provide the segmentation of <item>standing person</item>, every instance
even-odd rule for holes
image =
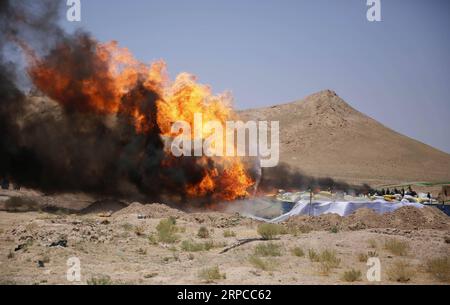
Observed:
[[[432,196],[430,192],[428,192],[427,195],[427,197],[429,201],[430,204],[431,202]]]

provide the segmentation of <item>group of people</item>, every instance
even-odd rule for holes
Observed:
[[[403,187],[401,190],[395,188],[391,191],[388,187],[387,189],[382,188],[381,190],[375,190],[373,194],[368,193],[370,197],[372,195],[376,196],[395,195],[400,195],[403,197],[407,196],[418,197],[418,193],[417,192],[413,190],[411,186],[408,186],[408,188],[406,191]],[[427,198],[431,200],[432,196],[430,192],[427,193]]]

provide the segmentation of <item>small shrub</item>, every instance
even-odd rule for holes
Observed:
[[[226,279],[226,275],[225,274],[221,274],[218,266],[214,266],[216,267],[206,268],[204,269],[199,272],[199,278],[207,282],[208,283],[213,283],[218,280],[225,279]]]
[[[280,225],[268,223],[263,223],[265,224],[260,224],[257,229],[258,234],[260,235],[262,239],[267,240],[271,240],[275,238],[277,238],[275,237],[281,233]]]
[[[347,282],[351,282],[360,281],[362,276],[362,275],[361,271],[353,269],[352,269],[348,271],[345,271],[342,277],[343,280]]]
[[[313,249],[309,249],[308,251],[308,255],[309,259],[313,262],[318,262],[320,261],[320,257],[318,253]]]
[[[174,218],[167,218],[169,219],[164,219],[160,221],[156,228],[158,235],[158,240],[161,242],[168,243],[172,243],[176,242],[178,238],[176,234],[177,230],[176,226],[176,222]]]
[[[403,261],[395,261],[388,269],[386,273],[387,273],[389,280],[398,282],[403,283],[409,282],[413,274],[413,272],[409,264]]]
[[[145,229],[141,224],[140,226],[136,226],[134,229],[134,233],[138,236],[143,236],[145,231]]]
[[[223,234],[223,235],[225,238],[236,237],[236,233],[233,231],[229,230],[225,230]]]
[[[110,277],[108,276],[100,276],[98,277],[93,277],[87,281],[87,284],[90,285],[98,286],[103,285],[112,285],[112,282]]]
[[[257,256],[253,255],[248,258],[249,261],[255,268],[260,269],[266,271],[271,271],[275,269],[275,264],[273,260],[267,259],[265,260]]]
[[[210,237],[210,233],[208,229],[204,226],[202,226],[198,231],[197,235],[200,239],[201,238],[205,239]]]
[[[320,261],[323,262],[327,263],[331,268],[337,268],[339,265],[341,261],[337,256],[335,251],[326,249],[320,255]]]
[[[375,251],[368,251],[368,256],[372,258],[374,257],[378,257],[379,256],[377,252]]]
[[[304,257],[305,254],[302,248],[298,247],[294,247],[291,251],[294,256],[300,257]]]
[[[272,256],[281,256],[281,246],[274,243],[270,242],[266,244],[260,244],[255,247],[254,254],[257,256],[261,256],[265,257]]]
[[[14,252],[10,251],[9,252],[7,256],[7,259],[13,259],[15,256]]]
[[[367,241],[370,248],[377,248],[377,244],[376,240],[372,239],[370,239]]]
[[[339,230],[337,226],[333,226],[330,230],[330,232],[335,234],[339,232]]]
[[[181,249],[184,251],[191,252],[208,251],[214,247],[214,243],[212,241],[208,241],[201,243],[197,243],[191,240],[184,240],[181,245]]]
[[[367,262],[369,257],[367,254],[361,253],[358,256],[359,263],[360,262]]]
[[[157,245],[158,243],[158,238],[156,234],[153,233],[149,235],[148,240],[149,238],[149,243],[152,245]]]
[[[400,256],[406,256],[408,252],[409,248],[409,244],[406,242],[401,241],[394,239],[389,239],[385,241],[385,249],[391,252],[392,254]]]
[[[433,277],[439,281],[444,282],[450,282],[450,257],[446,257],[430,259],[431,260],[427,261],[426,268],[427,272],[431,274]]]
[[[314,250],[313,249],[309,249],[308,253],[309,259],[313,262],[318,262],[320,263],[319,268],[320,273],[324,275],[328,275],[331,270],[338,267],[340,264],[341,260],[336,256],[336,252],[331,250],[326,249],[320,253],[318,253]]]

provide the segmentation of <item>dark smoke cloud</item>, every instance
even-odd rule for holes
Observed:
[[[77,191],[111,195],[143,194],[154,199],[165,193],[179,194],[183,197],[186,182],[195,183],[202,179],[202,170],[196,166],[194,157],[174,161],[176,166],[168,168],[161,167],[161,162],[165,158],[164,147],[156,121],[158,94],[138,85],[123,98],[122,105],[139,102],[139,106],[147,116],[146,120],[154,128],[144,135],[137,134],[130,116],[124,109],[113,118],[103,114],[87,112],[89,105],[88,97],[83,95],[78,85],[85,79],[94,78],[98,72],[108,68],[97,61],[93,53],[97,42],[84,32],[68,35],[57,26],[61,1],[10,1],[0,0],[0,25],[2,29],[0,36],[1,53],[0,62],[0,177],[8,177],[16,183],[50,192]],[[39,54],[50,66],[69,70],[72,82],[64,96],[57,96],[58,104],[45,97],[31,97],[18,90],[14,68],[16,64],[7,62],[5,52],[16,47],[17,42],[24,42]],[[108,80],[103,80],[97,89],[108,97]],[[62,44],[66,52],[58,50]]]
[[[315,190],[319,189],[321,190],[346,191],[346,192],[353,191],[360,194],[365,193],[373,189],[367,185],[353,185],[340,181],[336,181],[331,178],[317,178],[306,175],[295,169],[292,169],[288,164],[280,164],[279,166],[272,168],[264,168],[259,186],[260,189],[268,191],[273,191],[273,189],[296,190],[303,190],[310,189]]]

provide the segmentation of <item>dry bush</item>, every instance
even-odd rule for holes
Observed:
[[[270,242],[266,244],[260,244],[256,246],[254,250],[254,254],[257,256],[261,256],[265,257],[272,256],[281,256],[281,246],[277,244]]]
[[[362,275],[361,271],[353,269],[350,270],[346,271],[345,271],[342,277],[342,280],[347,282],[351,282],[360,281],[362,276]]]
[[[333,226],[330,230],[330,232],[335,234],[339,232],[339,230],[337,226]]]
[[[294,247],[291,251],[294,256],[300,257],[304,257],[305,254],[302,248],[300,247]]]
[[[313,249],[309,249],[308,251],[308,255],[309,259],[313,262],[318,262],[320,261],[320,257],[318,253]]]
[[[368,255],[363,253],[359,253],[358,256],[359,263],[360,262],[367,262],[369,257]]]
[[[450,282],[450,257],[446,257],[438,258],[434,258],[427,261],[426,268],[427,272],[431,274],[436,280],[443,282]]]
[[[410,248],[408,243],[403,241],[400,241],[396,239],[389,239],[387,240],[386,240],[384,245],[385,249],[391,252],[392,254],[400,256],[405,256],[408,254],[409,248]]]
[[[197,243],[191,240],[184,240],[181,245],[181,249],[184,251],[191,252],[208,251],[214,247],[214,243],[212,241],[208,241],[199,243]]]
[[[377,252],[375,251],[368,251],[368,256],[371,257],[378,257],[379,256]]]
[[[214,267],[202,269],[199,273],[199,278],[208,283],[213,283],[218,280],[225,279],[226,279],[226,274],[221,274],[218,266],[214,266]]]
[[[321,268],[326,268],[324,269],[330,270],[339,267],[341,260],[337,256],[335,251],[326,249],[327,250],[322,251],[320,255],[320,258]]]
[[[234,231],[230,230],[225,230],[223,234],[223,235],[225,238],[236,237],[236,233]]]
[[[309,259],[313,262],[318,262],[320,263],[319,268],[319,272],[324,275],[328,275],[332,269],[339,267],[341,261],[337,256],[335,251],[326,249],[319,253],[317,252],[313,249],[309,249],[308,253]]]
[[[270,240],[276,238],[277,234],[278,236],[282,230],[280,225],[276,224],[267,223],[263,223],[258,226],[257,231],[261,238],[265,240]]]
[[[7,256],[7,259],[13,259],[15,256],[14,252],[10,250]]]
[[[387,270],[386,274],[388,275],[389,280],[402,283],[405,283],[411,280],[413,273],[413,271],[411,267],[407,262],[403,261],[395,261]]]
[[[108,276],[101,275],[103,276],[92,277],[91,279],[87,280],[87,284],[90,285],[98,286],[105,285],[111,285],[113,284],[111,278]]]
[[[174,243],[178,240],[178,236],[176,234],[177,231],[176,222],[174,218],[167,218],[169,219],[164,219],[160,221],[156,228],[159,242],[170,243]]]
[[[251,264],[256,268],[266,271],[272,271],[275,269],[276,265],[274,261],[270,259],[263,259],[255,255],[251,255],[248,259]]]
[[[144,226],[140,225],[135,227],[134,228],[134,233],[138,236],[143,236],[145,232],[145,230]]]
[[[203,226],[199,228],[197,235],[200,239],[201,238],[205,239],[210,237],[210,233],[208,229],[206,228],[208,227]]]

